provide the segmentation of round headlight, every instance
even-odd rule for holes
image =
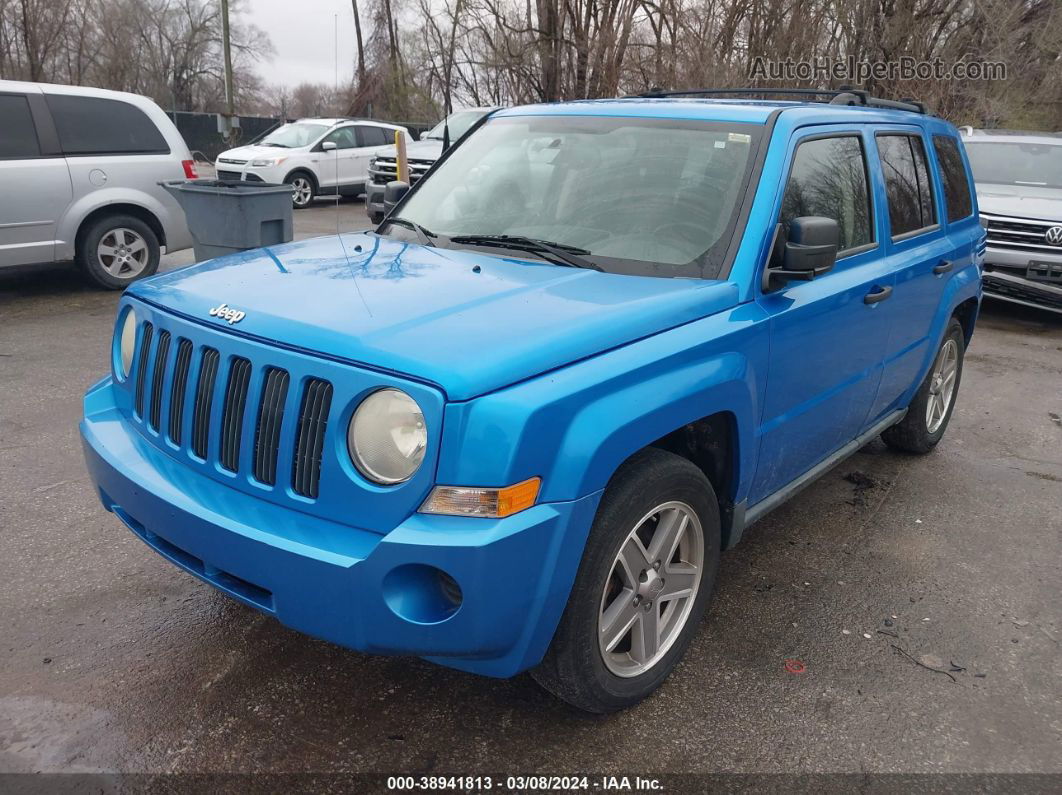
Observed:
[[[400,390],[388,388],[375,392],[366,398],[355,411],[348,429],[348,448],[352,461],[362,474],[375,482],[386,485],[401,483],[411,478],[423,462],[427,441],[427,433],[423,413],[414,399]]]
[[[133,309],[128,309],[125,314],[117,333],[117,352],[116,361],[119,370],[119,374],[123,380],[129,376],[134,354],[136,339],[136,318]]]

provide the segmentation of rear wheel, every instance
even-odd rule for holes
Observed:
[[[889,447],[904,452],[923,454],[932,450],[944,435],[952,415],[961,379],[965,348],[965,338],[961,324],[956,319],[952,318],[928,374],[920,387],[903,420],[882,433],[882,439]]]
[[[77,264],[97,284],[108,289],[121,289],[136,280],[153,274],[158,269],[161,253],[158,237],[148,224],[139,218],[123,214],[114,214],[96,220],[80,235],[76,253]]]
[[[709,601],[718,564],[720,543],[719,511],[714,491],[702,471],[684,458],[652,447],[636,455],[616,473],[603,496],[567,606],[547,655],[531,675],[546,689],[579,708],[599,714],[619,710],[641,701],[661,684],[685,653]]]

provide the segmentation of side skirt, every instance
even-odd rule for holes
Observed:
[[[903,419],[907,412],[906,408],[893,412],[858,437],[842,447],[821,462],[751,507],[747,507],[744,501],[734,506],[732,527],[727,548],[731,548],[739,542],[745,529],[771,511],[795,495],[830,469],[856,452],[885,430]]]

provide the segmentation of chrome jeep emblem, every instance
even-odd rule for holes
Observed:
[[[226,303],[221,303],[220,305],[209,310],[209,315],[227,321],[230,325],[237,323],[246,316],[246,312],[228,307]]]
[[[1047,243],[1053,246],[1062,246],[1062,225],[1057,225],[1047,230],[1045,234],[1045,239]]]

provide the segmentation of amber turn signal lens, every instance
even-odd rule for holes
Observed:
[[[502,488],[478,488],[443,486],[436,486],[420,509],[421,513],[480,517],[487,518],[502,518],[520,512],[534,505],[540,489],[541,479],[534,477],[517,484]]]

